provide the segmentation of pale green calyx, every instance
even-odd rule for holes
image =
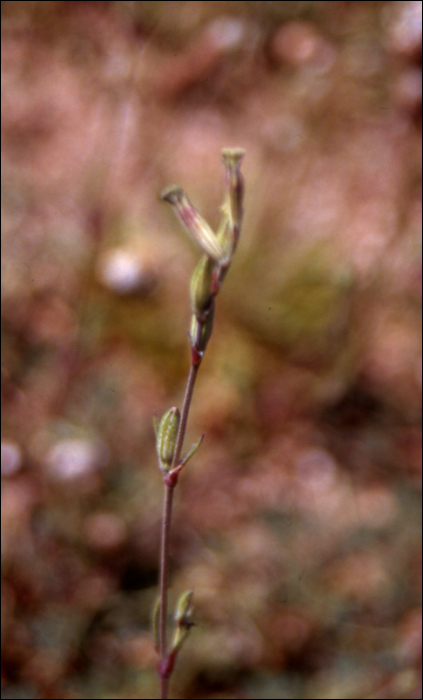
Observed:
[[[213,274],[216,266],[213,260],[205,254],[199,261],[192,275],[190,285],[191,304],[194,315],[201,316],[207,309],[210,305],[213,293]]]
[[[156,436],[156,447],[159,460],[159,465],[162,470],[169,471],[172,465],[176,443],[180,420],[180,412],[178,408],[174,407],[167,411],[159,421],[155,415],[154,420],[154,425]]]

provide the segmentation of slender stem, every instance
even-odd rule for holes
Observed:
[[[183,405],[178,433],[176,442],[174,455],[172,464],[172,468],[174,468],[179,464],[183,445],[191,402],[195,382],[200,364],[196,364],[192,363],[190,369],[186,387]]]
[[[164,700],[167,700],[168,696],[169,676],[165,675],[162,674],[160,678],[160,698]]]
[[[177,483],[170,483],[164,479],[165,491],[163,505],[160,566],[160,596],[159,629],[160,680],[160,694],[161,700],[167,700],[169,680],[172,670],[168,665],[167,638],[167,600],[169,565],[169,544],[174,488]],[[194,386],[201,360],[200,355],[196,362],[192,361],[188,377],[179,427],[172,464],[172,469],[179,465],[185,434]]]
[[[160,678],[160,688],[161,698],[166,700],[168,696],[168,675],[165,670],[167,651],[167,631],[166,627],[167,619],[167,597],[168,579],[169,557],[169,539],[173,499],[174,487],[165,483],[165,490],[163,506],[162,532],[161,545],[160,570],[160,606],[159,629]]]

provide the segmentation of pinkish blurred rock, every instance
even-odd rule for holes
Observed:
[[[95,471],[106,463],[108,458],[108,449],[104,443],[98,441],[80,438],[71,438],[62,440],[53,445],[47,454],[46,461],[49,473],[53,478],[65,481],[71,481],[85,476]]]
[[[415,67],[413,66],[406,69],[399,74],[394,83],[392,93],[393,100],[398,107],[412,114],[418,113],[421,109],[422,101],[422,72],[421,67]]]
[[[273,37],[270,48],[272,58],[278,63],[286,63],[296,67],[300,67],[306,65],[314,65],[319,67],[324,70],[330,68],[333,64],[336,58],[336,52],[333,46],[319,34],[317,30],[312,24],[302,21],[293,21],[282,25],[276,32]]]
[[[22,455],[20,446],[15,442],[7,440],[2,440],[1,445],[1,473],[2,477],[8,477],[14,475],[20,470],[22,463]]]
[[[421,51],[422,45],[422,2],[417,0],[411,0],[407,2],[399,2],[388,3],[387,12],[391,15],[388,18],[388,47],[395,53],[411,57]]]

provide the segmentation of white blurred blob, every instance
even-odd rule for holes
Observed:
[[[100,258],[97,269],[97,273],[101,283],[115,293],[122,295],[128,294],[139,290],[143,288],[148,284],[150,276],[143,266],[139,258],[132,253],[122,250],[111,250],[103,254]]]
[[[51,476],[56,479],[65,480],[73,480],[89,474],[105,465],[108,461],[109,453],[107,446],[102,441],[77,438],[61,440],[51,447],[46,458],[46,465]]]
[[[331,69],[337,59],[337,53],[334,47],[324,38],[319,33],[313,25],[304,21],[291,21],[282,24],[276,31],[272,39],[270,48],[274,61],[283,64],[289,64],[298,68],[306,66],[313,67],[313,72],[325,73]]]
[[[240,19],[224,17],[220,17],[210,23],[206,31],[208,37],[213,40],[216,46],[222,49],[228,50],[236,48],[241,45],[245,35],[246,30],[245,23]]]
[[[22,455],[21,448],[14,442],[7,440],[2,440],[1,445],[1,475],[4,477],[8,477],[17,473],[20,469],[22,465]]]

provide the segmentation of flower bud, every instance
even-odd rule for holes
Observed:
[[[171,468],[175,449],[180,420],[180,412],[178,408],[173,407],[164,414],[160,422],[156,428],[156,446],[160,464],[160,468],[167,471]]]
[[[177,626],[171,648],[170,655],[176,656],[179,651],[186,640],[191,629],[194,624],[191,619],[192,611],[193,590],[188,590],[181,595],[178,601],[175,615],[175,619]]]
[[[223,207],[224,213],[227,214],[230,226],[229,234],[231,241],[231,252],[233,253],[239,237],[243,213],[244,182],[240,169],[241,163],[244,156],[244,151],[239,148],[229,149],[231,148],[222,149],[222,158],[226,172],[226,187],[227,191]]]
[[[200,316],[206,311],[210,304],[212,299],[213,273],[215,266],[214,262],[210,257],[205,255],[201,258],[196,267],[191,278],[190,289],[192,310],[195,315]]]
[[[181,187],[176,185],[172,185],[161,192],[162,199],[172,205],[181,222],[191,236],[201,247],[206,254],[218,262],[223,256],[223,251],[217,240],[216,235],[208,224],[200,215],[190,201]]]
[[[177,624],[182,626],[191,625],[192,602],[193,594],[193,590],[186,590],[180,597],[177,604],[175,615],[175,620]]]

